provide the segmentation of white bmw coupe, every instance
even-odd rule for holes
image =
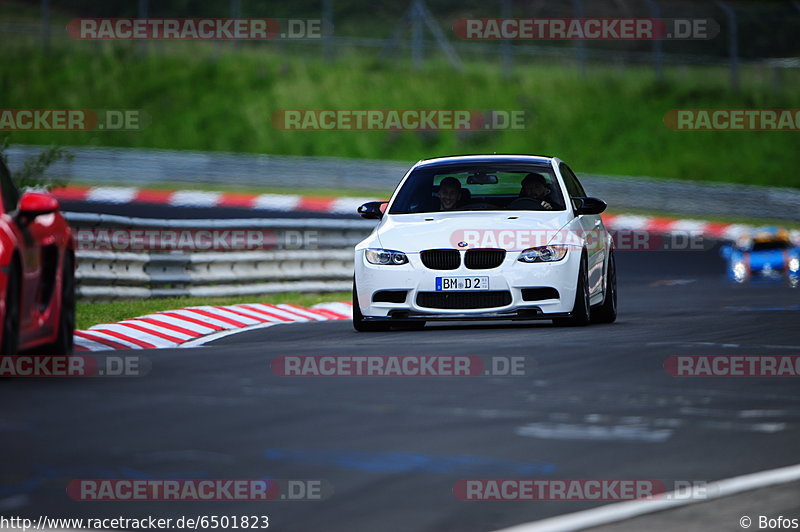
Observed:
[[[355,247],[355,271],[353,289],[353,321],[356,331],[377,331],[395,328],[421,328],[428,322],[447,320],[551,320],[558,325],[582,325],[615,322],[617,311],[616,273],[612,239],[599,216],[606,208],[605,202],[588,196],[567,164],[554,157],[508,155],[446,157],[420,161],[409,170],[388,202],[368,202],[357,209],[362,217],[381,220],[373,232]]]

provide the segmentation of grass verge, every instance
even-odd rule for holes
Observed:
[[[416,161],[426,157],[464,153],[529,153],[558,155],[580,173],[632,175],[800,187],[797,132],[700,131],[679,133],[664,126],[664,114],[673,109],[800,109],[799,73],[787,72],[781,88],[772,90],[765,70],[747,67],[740,92],[731,91],[725,67],[667,68],[664,81],[655,80],[650,67],[629,66],[622,70],[589,68],[584,78],[572,66],[534,62],[518,66],[510,80],[503,77],[500,64],[472,61],[461,74],[434,58],[412,74],[404,64],[378,60],[367,55],[343,54],[331,63],[315,57],[284,54],[265,48],[219,48],[198,44],[143,57],[137,47],[110,43],[74,42],[43,55],[38,48],[8,44],[0,45],[8,58],[0,74],[6,108],[83,109],[139,109],[151,119],[144,129],[133,131],[14,131],[11,143],[161,148]],[[461,131],[286,131],[273,122],[273,113],[286,109],[459,109],[524,111],[526,119],[525,129]]]

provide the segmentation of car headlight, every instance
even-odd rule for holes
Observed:
[[[746,278],[747,270],[746,265],[741,261],[737,261],[733,267],[733,273],[735,281],[742,281]]]
[[[792,272],[797,272],[800,268],[800,260],[797,258],[791,258],[788,263],[789,270]]]
[[[567,252],[569,245],[549,245],[547,246],[541,246],[527,249],[521,252],[517,260],[521,262],[529,263],[542,262],[553,262],[558,261],[564,258]]]
[[[369,248],[371,249],[366,249],[365,254],[367,261],[372,264],[383,265],[402,265],[408,263],[408,259],[405,253],[399,251],[384,249],[377,249]]]

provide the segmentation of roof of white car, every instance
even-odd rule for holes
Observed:
[[[488,154],[486,155],[471,155],[451,156],[420,160],[415,166],[419,165],[457,163],[464,162],[464,163],[484,161],[496,161],[523,162],[545,164],[550,164],[554,157],[545,156],[496,154]]]

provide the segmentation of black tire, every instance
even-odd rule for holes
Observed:
[[[356,284],[354,279],[352,292],[353,294],[353,326],[356,331],[361,332],[375,332],[388,331],[390,327],[388,323],[380,322],[367,322],[361,312],[358,300]]]
[[[581,260],[581,264],[577,284],[576,295],[573,309],[569,317],[553,319],[553,323],[558,326],[587,326],[591,321],[591,308],[589,302],[588,271],[587,260],[584,253]]]
[[[56,340],[50,347],[50,354],[57,356],[68,356],[72,354],[75,328],[75,288],[74,259],[68,252],[65,256],[62,277],[61,305],[58,326],[58,336]]]
[[[592,323],[613,323],[617,317],[617,287],[615,258],[613,250],[611,250],[607,270],[605,295],[603,303],[592,309],[591,314]]]
[[[2,346],[0,346],[0,355],[14,356],[18,354],[19,348],[20,316],[20,273],[19,268],[13,261],[10,268],[6,293],[6,300],[5,317],[3,323],[3,327]]]

